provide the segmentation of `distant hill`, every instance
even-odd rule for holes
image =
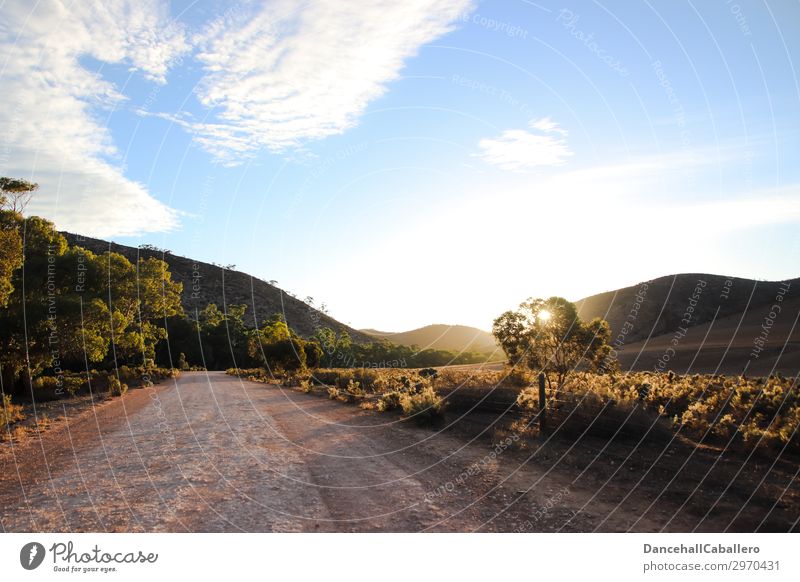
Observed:
[[[658,278],[648,282],[592,296],[576,302],[581,318],[603,317],[612,327],[612,343],[616,342],[620,366],[626,370],[671,370],[677,373],[711,373],[764,375],[777,371],[793,375],[800,371],[800,330],[796,324],[800,308],[800,278],[779,282],[762,281],[705,274],[682,274]],[[764,341],[762,351],[753,352],[759,337]],[[771,307],[778,302],[780,311],[770,318]],[[762,337],[763,326],[770,330]]]
[[[460,352],[469,351],[481,353],[492,352],[497,348],[492,334],[476,328],[462,325],[452,325],[434,324],[409,331],[401,332],[383,332],[372,329],[362,329],[361,332],[374,338],[385,339],[395,344],[407,346],[417,346],[422,349],[437,349]]]
[[[774,301],[783,282],[760,281],[706,274],[679,274],[658,278],[650,281],[584,298],[576,302],[582,319],[600,317],[607,320],[612,330],[612,339],[622,335],[626,343],[675,332],[681,327],[690,327],[738,313],[747,312]],[[800,286],[800,278],[787,281],[795,292],[800,291],[794,288]]]
[[[319,327],[329,327],[338,331],[347,331],[355,342],[362,343],[371,341],[370,337],[341,323],[273,285],[245,273],[155,249],[144,249],[64,232],[65,236],[71,245],[77,245],[98,254],[109,250],[123,255],[131,261],[136,261],[138,257],[153,257],[164,260],[169,266],[173,279],[183,283],[182,303],[187,314],[201,309],[214,302],[222,309],[224,305],[246,304],[248,308],[244,321],[252,327],[277,313],[283,313],[288,325],[303,337],[311,336]],[[255,309],[256,318],[252,317]]]
[[[790,287],[780,304],[780,311],[773,310],[771,302],[688,329],[686,334],[679,337],[671,333],[624,345],[618,357],[621,369],[654,370],[658,366],[679,373],[718,373],[735,375],[743,373],[754,377],[779,372],[791,376],[800,372],[800,288]],[[659,360],[664,360],[664,364],[659,365]]]

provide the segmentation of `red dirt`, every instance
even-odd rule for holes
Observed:
[[[492,456],[492,439],[469,430],[466,424],[443,432],[416,428],[392,415],[374,413],[301,392],[240,380],[220,372],[197,372],[152,388],[135,390],[68,419],[36,440],[0,446],[0,524],[4,531],[588,531],[720,531],[789,530],[798,516],[798,491],[793,478],[797,465],[781,460],[761,459],[724,459],[714,465],[714,451],[692,451],[681,445],[596,442],[532,441],[520,449],[519,443]],[[497,434],[493,441],[500,442],[509,433]],[[719,496],[721,501],[706,515]]]

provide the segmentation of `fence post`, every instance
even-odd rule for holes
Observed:
[[[545,380],[545,375],[543,372],[538,375],[539,393],[539,416],[540,432],[544,433],[546,429],[546,403]]]

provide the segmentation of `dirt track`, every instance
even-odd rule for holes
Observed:
[[[554,444],[531,459],[531,449],[510,448],[492,457],[490,440],[415,428],[391,415],[371,413],[313,395],[249,382],[214,372],[184,374],[182,378],[151,388],[132,391],[123,397],[100,405],[28,442],[0,447],[0,524],[4,531],[350,531],[616,531],[635,530],[722,531],[742,509],[732,529],[750,531],[766,516],[769,530],[791,527],[794,497],[784,495],[772,511],[759,496],[777,500],[786,488],[797,493],[789,471],[780,471],[748,502],[749,484],[735,484],[715,510],[703,517],[711,506],[700,487],[692,498],[694,478],[687,472],[667,492],[658,471],[645,474],[648,464],[634,455],[626,462],[620,450],[599,451],[590,445]],[[744,473],[762,476],[752,465]],[[675,459],[674,448],[664,458]]]

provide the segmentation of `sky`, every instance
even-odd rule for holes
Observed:
[[[128,244],[153,244],[176,254],[235,267],[328,307],[332,316],[354,327],[401,331],[432,323],[463,324],[490,330],[493,318],[529,297],[564,296],[571,300],[674,273],[701,272],[773,280],[800,276],[800,2],[728,1],[561,2],[437,0],[120,1],[4,1],[0,7],[0,174],[37,181],[41,187],[26,212],[51,218],[58,228]]]

